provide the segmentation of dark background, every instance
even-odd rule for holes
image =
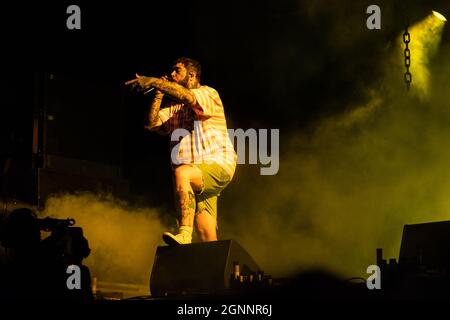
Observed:
[[[100,2],[84,1],[51,3],[45,2],[4,4],[1,9],[0,29],[2,47],[1,104],[2,154],[13,155],[16,176],[10,180],[11,191],[16,197],[33,198],[25,189],[36,188],[36,179],[27,180],[39,163],[31,154],[33,118],[45,109],[44,152],[66,159],[80,160],[100,166],[86,164],[85,175],[96,176],[102,166],[107,178],[127,185],[127,195],[154,205],[163,205],[172,201],[167,139],[143,130],[149,98],[131,93],[123,84],[137,72],[151,76],[160,76],[168,71],[174,58],[188,56],[201,61],[203,69],[202,82],[217,89],[223,100],[230,128],[280,128],[281,154],[283,154],[283,137],[300,132],[308,132],[320,119],[343,111],[352,102],[364,99],[364,89],[379,80],[384,47],[394,40],[404,26],[404,17],[407,13],[412,23],[420,19],[431,9],[450,13],[449,5],[441,1],[416,1],[410,5],[397,1],[378,1],[382,11],[382,29],[371,31],[366,28],[366,8],[373,3],[368,1],[213,1],[158,2],[154,1]],[[66,25],[66,7],[75,3],[81,7],[81,30],[67,30]],[[64,163],[53,167],[80,176],[78,169],[80,162]],[[444,32],[443,41],[448,41],[450,33]],[[241,173],[248,166],[240,166]]]

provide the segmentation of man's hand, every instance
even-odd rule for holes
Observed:
[[[140,90],[146,90],[150,88],[154,83],[154,82],[159,79],[152,77],[140,76],[140,75],[136,73],[136,78],[125,82],[125,85],[132,85],[132,87],[134,87],[138,86]]]

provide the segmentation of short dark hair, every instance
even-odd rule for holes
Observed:
[[[177,59],[176,59],[174,63],[174,65],[178,63],[182,63],[186,68],[188,71],[188,72],[192,70],[196,73],[196,76],[198,80],[200,80],[201,74],[201,66],[199,62],[193,59],[185,57],[181,57]]]

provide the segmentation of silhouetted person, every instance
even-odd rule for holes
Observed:
[[[38,219],[33,211],[27,208],[20,208],[12,211],[2,226],[0,234],[0,243],[7,251],[7,260],[0,275],[1,279],[0,297],[8,299],[61,299],[66,300],[89,301],[93,299],[90,285],[91,281],[89,269],[82,264],[82,260],[88,256],[90,252],[87,240],[83,235],[82,229],[78,227],[70,227],[66,220],[50,219],[52,218]],[[71,264],[80,267],[80,277],[81,289],[71,289],[66,283],[71,274],[66,271]],[[41,230],[51,231],[51,235],[41,241]]]

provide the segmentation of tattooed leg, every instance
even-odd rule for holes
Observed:
[[[174,173],[176,205],[179,213],[180,224],[179,225],[179,233],[175,235],[169,232],[163,232],[163,240],[170,245],[177,245],[188,244],[192,242],[193,226],[195,217],[196,203],[194,191],[200,191],[202,187],[203,181],[202,172],[198,167],[189,165],[181,165],[175,169]]]
[[[180,226],[186,226],[193,227],[195,212],[196,204],[195,200],[195,196],[193,192],[191,187],[189,185],[188,191],[184,190],[177,190],[178,208],[180,216]]]
[[[192,166],[186,165],[182,165],[175,170],[175,192],[177,203],[178,210],[180,218],[180,226],[186,226],[193,227],[196,205],[194,190],[199,190],[203,184],[201,171],[197,168]]]

